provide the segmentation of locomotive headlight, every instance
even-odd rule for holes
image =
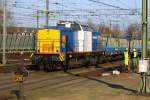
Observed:
[[[72,55],[69,55],[69,58],[72,58]]]
[[[37,50],[38,54],[40,51],[39,47]]]
[[[56,52],[59,52],[59,49],[57,47]]]

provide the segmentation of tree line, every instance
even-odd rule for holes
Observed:
[[[102,33],[102,36],[106,37],[110,36],[116,38],[126,38],[130,36],[132,39],[140,39],[141,37],[141,26],[140,24],[135,22],[136,23],[131,23],[123,30],[122,30],[117,26],[113,26],[111,27],[107,25],[107,26],[103,24],[95,24],[90,20],[88,20],[86,24],[91,27],[92,27],[94,31],[97,31]]]

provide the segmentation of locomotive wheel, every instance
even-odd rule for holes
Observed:
[[[38,66],[39,71],[40,70],[44,70],[44,64],[43,63],[39,63]]]
[[[62,68],[64,71],[65,73],[68,69],[68,65],[64,64],[66,63],[64,62],[63,61]]]
[[[46,72],[50,72],[51,69],[50,69],[48,65],[46,65]]]
[[[51,70],[50,64],[46,64],[45,68],[46,70],[46,72],[50,72]]]
[[[55,69],[54,64],[47,64],[46,67],[46,71],[48,72],[56,70]]]
[[[44,67],[44,71],[47,72],[49,72],[50,71],[49,64],[45,62],[44,64],[43,62]]]
[[[46,73],[47,71],[47,67],[45,63],[44,64],[44,69],[43,69]]]
[[[49,66],[52,72],[53,71],[55,70],[55,65],[53,64],[49,64]]]
[[[72,65],[72,61],[71,63],[70,59],[68,63],[69,69],[74,69],[72,68],[76,65]]]

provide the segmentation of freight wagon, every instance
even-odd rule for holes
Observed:
[[[57,26],[54,26],[46,27],[43,29],[39,29],[37,33],[34,37],[34,50],[32,58],[32,62],[37,68],[42,69],[46,71],[51,71],[57,69],[62,69],[62,67],[65,71],[66,69],[74,67],[75,65],[77,66],[81,65],[80,66],[92,64],[96,65],[102,60],[105,58],[106,60],[106,57],[104,49],[101,44],[100,37],[101,33],[97,32],[93,32],[93,30],[89,27],[86,25],[81,25],[75,22],[70,22],[62,21],[57,24]],[[112,49],[111,47],[113,53],[116,49],[114,48]]]

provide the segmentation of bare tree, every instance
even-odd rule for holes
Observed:
[[[92,31],[97,31],[98,29],[98,25],[97,25],[94,23],[93,23],[91,19],[88,19],[87,23],[86,24],[94,30]]]
[[[137,23],[133,23],[129,25],[126,30],[126,33],[129,37],[129,35],[133,38],[140,38],[141,34],[140,35],[141,31],[141,25]]]
[[[109,36],[116,38],[123,38],[124,36],[123,32],[121,31],[119,27],[114,27],[110,29],[110,27],[104,25],[104,24],[100,24],[102,25],[99,25],[98,31],[102,33],[102,35],[106,37]]]
[[[100,24],[98,27],[98,32],[101,32],[103,37],[104,35],[105,37],[110,36],[110,32],[111,34],[110,30],[111,32],[110,27],[103,25],[105,24]]]
[[[113,27],[113,29],[111,31],[112,37],[119,38],[120,37],[120,33],[121,35],[122,33],[119,27]]]

